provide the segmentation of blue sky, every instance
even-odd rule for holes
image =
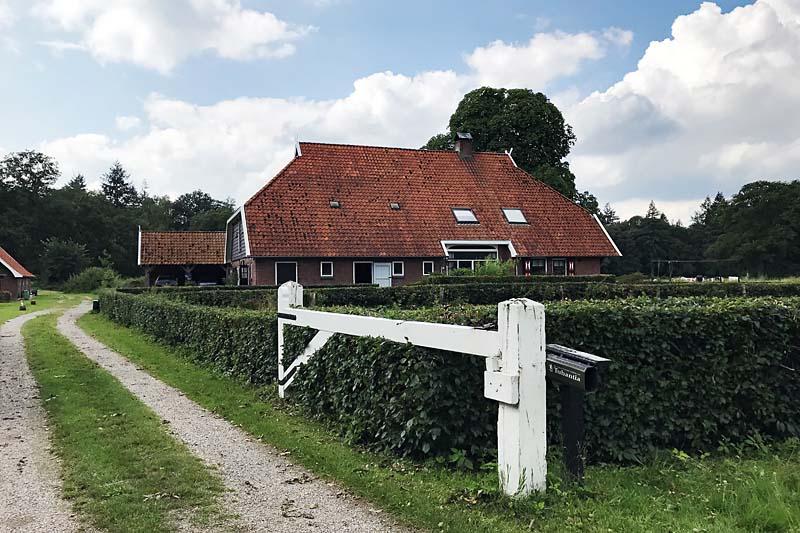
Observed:
[[[194,12],[185,0],[42,1],[0,0],[0,87],[0,118],[8,127],[0,129],[0,151],[41,148],[58,158],[66,177],[81,171],[92,182],[116,158],[154,193],[175,195],[197,187],[242,201],[288,160],[293,139],[417,146],[442,128],[462,93],[482,83],[523,85],[546,93],[558,103],[580,137],[571,162],[581,185],[631,215],[653,198],[673,217],[686,221],[696,202],[720,189],[728,195],[753,178],[793,178],[798,143],[785,110],[796,103],[786,90],[753,116],[742,116],[740,104],[766,83],[766,95],[777,91],[770,81],[784,80],[791,88],[797,80],[799,6],[797,0],[722,1],[703,5],[695,1],[645,2],[623,1],[384,2],[361,0],[246,1],[202,0]],[[787,124],[776,128],[752,127],[767,117]],[[747,78],[754,72],[773,79]]]

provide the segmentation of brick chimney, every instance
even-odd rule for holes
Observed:
[[[471,134],[467,133],[457,132],[455,135],[455,149],[461,160],[468,160],[472,158],[474,154],[473,141]]]

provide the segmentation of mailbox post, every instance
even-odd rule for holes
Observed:
[[[546,376],[558,384],[561,404],[561,423],[564,459],[567,472],[573,480],[582,480],[584,472],[583,452],[585,437],[584,412],[585,394],[598,390],[602,383],[602,378],[610,362],[608,359],[554,344],[548,344],[546,348]]]

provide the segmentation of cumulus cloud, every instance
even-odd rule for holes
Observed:
[[[107,135],[82,135],[45,142],[42,149],[60,160],[65,176],[80,171],[88,176],[101,174],[114,160],[119,160],[139,179],[146,179],[153,192],[174,194],[201,187],[217,197],[231,197],[244,201],[292,158],[295,139],[412,147],[419,147],[433,134],[441,132],[464,93],[500,75],[486,54],[498,55],[495,43],[467,55],[468,73],[459,74],[451,70],[431,71],[409,76],[388,71],[377,73],[355,80],[351,93],[339,99],[321,100],[274,98],[239,98],[202,106],[156,94],[150,95],[144,105],[144,120],[134,125],[144,131],[124,140]],[[525,51],[520,58],[536,58],[541,66],[571,63],[571,67],[544,74],[526,70],[524,85],[541,90],[558,77],[575,72],[580,62],[603,57],[607,40],[602,35],[584,34],[573,36],[559,32],[548,36],[541,34],[520,47]],[[556,45],[560,43],[580,42],[581,50]],[[129,124],[125,117],[118,117],[117,126],[124,131]],[[503,48],[514,56],[517,46],[503,44]],[[569,92],[563,96],[574,101],[575,95]],[[511,77],[502,84],[513,86]]]
[[[12,23],[14,19],[14,15],[9,4],[7,0],[0,0],[0,30],[9,27]]]
[[[283,58],[295,52],[294,42],[314,28],[294,25],[279,19],[272,13],[243,8],[238,0],[117,0],[110,2],[103,0],[40,0],[33,8],[33,13],[46,21],[53,27],[76,37],[74,41],[60,39],[44,42],[57,50],[72,49],[85,50],[102,63],[128,62],[165,73],[169,72],[179,63],[192,55],[209,51],[221,57],[236,60],[246,60],[258,58]]]
[[[651,198],[672,218],[685,218],[684,204],[720,190],[731,193],[751,180],[796,178],[800,154],[800,77],[800,3],[795,0],[758,0],[753,4],[724,13],[715,3],[703,3],[697,10],[674,21],[670,38],[650,44],[635,69],[607,90],[594,93],[565,111],[579,139],[570,160],[581,187],[590,189],[602,198],[632,211],[643,212]]]
[[[128,131],[137,128],[141,123],[141,118],[134,116],[118,116],[115,120],[115,124],[117,128],[121,131]]]

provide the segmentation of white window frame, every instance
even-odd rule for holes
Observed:
[[[424,276],[428,276],[434,273],[435,269],[435,262],[433,261],[423,261],[422,264],[422,275]],[[430,264],[431,266],[431,271],[428,273],[425,272],[425,268],[426,264]]]
[[[320,261],[320,277],[324,279],[329,279],[334,277],[334,262],[332,261]],[[323,269],[323,265],[325,264],[329,264],[331,265],[330,270],[330,274],[324,274]]]
[[[554,275],[561,275],[565,276],[567,275],[568,267],[568,262],[567,258],[558,257],[556,258],[552,258],[551,261],[551,273]],[[555,267],[554,262],[556,261],[564,261],[564,266],[563,273],[559,273],[555,272]]]
[[[455,219],[458,224],[479,224],[479,220],[478,220],[477,216],[472,208],[460,207],[452,207],[451,210]],[[469,212],[474,220],[460,220],[458,215],[457,215],[456,211]]]
[[[241,280],[243,279],[242,273],[242,269],[247,269],[247,276],[243,278],[247,281],[247,285],[250,286],[250,280],[251,266],[248,264],[239,264],[237,268],[237,285],[240,286],[242,285]]]
[[[352,266],[353,274],[353,284],[356,285],[355,276],[356,264],[371,264],[371,280],[368,284],[374,284],[374,261],[353,261],[353,268]],[[361,285],[366,285],[365,283]]]
[[[521,208],[501,208],[504,217],[509,224],[516,225],[524,225],[529,224],[525,215]],[[509,218],[508,211],[513,211],[518,212],[521,217],[522,217],[522,221],[513,221]]]
[[[404,277],[404,262],[402,261],[392,261],[392,277]],[[399,264],[401,268],[400,269],[401,271],[398,275],[395,271],[395,265],[396,265]]]
[[[275,261],[274,265],[275,285],[278,285],[277,281],[278,269],[278,264],[294,264],[295,268],[295,278],[296,282],[299,282],[298,263],[297,261]]]

